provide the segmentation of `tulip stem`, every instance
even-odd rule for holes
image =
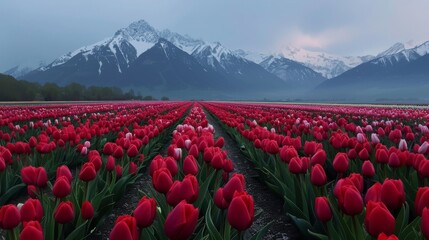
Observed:
[[[355,227],[355,233],[357,238],[355,239],[364,239],[364,236],[362,234],[362,227],[361,227],[357,218],[357,216],[353,216],[352,218],[354,229]]]
[[[8,233],[9,237],[8,235],[8,239],[15,240],[16,239],[15,234],[15,228],[8,231]]]
[[[62,239],[62,236],[63,224],[58,224],[58,234],[57,239],[60,240]]]

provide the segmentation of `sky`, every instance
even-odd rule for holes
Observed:
[[[419,44],[429,40],[429,33],[427,25],[429,21],[429,1],[425,0],[406,1],[402,0],[359,0],[354,1],[334,0],[200,0],[123,0],[119,1],[99,0],[44,0],[30,1],[3,0],[0,4],[0,72],[17,65],[21,65],[35,67],[41,63],[48,64],[61,55],[111,36],[119,29],[128,26],[131,22],[143,19],[157,29],[167,29],[207,41],[219,41],[226,47],[232,49],[242,49],[265,53],[279,52],[284,46],[292,46],[346,56],[365,55],[370,54],[375,55],[397,42],[405,42],[412,40]]]

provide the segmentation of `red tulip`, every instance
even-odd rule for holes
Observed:
[[[81,208],[81,213],[82,219],[86,220],[91,219],[93,218],[94,214],[94,209],[91,203],[87,200],[85,200],[82,205]]]
[[[233,195],[235,191],[239,192],[243,192],[245,187],[245,180],[243,175],[241,174],[234,174],[230,179],[224,186],[223,191],[223,195],[226,201],[229,202],[232,200]]]
[[[388,163],[389,159],[388,153],[386,149],[381,148],[376,150],[375,158],[378,163]]]
[[[63,166],[58,167],[56,171],[56,177],[57,179],[62,176],[65,176],[71,184],[72,180],[72,174],[70,170],[66,165],[61,165]]]
[[[428,160],[424,158],[424,159],[421,160],[418,166],[418,173],[419,173],[421,177],[428,178],[429,178],[429,160]]]
[[[71,186],[69,181],[67,177],[65,176],[59,176],[61,177],[57,178],[53,186],[52,192],[56,198],[63,198],[67,196],[71,193]]]
[[[367,160],[365,161],[364,162],[362,166],[362,174],[367,177],[370,178],[372,178],[375,174],[375,169],[372,163],[370,162],[372,161]]]
[[[345,214],[353,216],[359,214],[363,209],[363,203],[362,198],[359,191],[357,190],[355,186],[349,185],[344,185],[346,186],[342,186],[339,190],[338,203],[340,207]]]
[[[138,204],[136,208],[133,212],[133,216],[135,217],[137,224],[138,228],[144,228],[150,226],[154,221],[156,214],[156,203],[154,199],[152,198],[148,198],[144,195],[143,197]]]
[[[42,227],[38,221],[30,221],[28,222],[24,222],[22,231],[21,232],[19,236],[19,239],[22,240],[43,240],[44,238]]]
[[[367,149],[366,148],[362,148],[364,149],[360,150],[358,155],[359,157],[362,161],[370,159],[369,158],[369,154]]]
[[[174,158],[170,157],[167,157],[163,159],[165,163],[166,168],[168,169],[173,177],[177,174],[178,170],[178,167],[177,162]]]
[[[333,216],[332,211],[330,207],[329,201],[327,197],[316,197],[315,202],[314,209],[317,217],[320,221],[325,222],[326,222],[332,219]]]
[[[304,151],[305,155],[309,156],[313,156],[316,152],[317,150],[322,148],[321,144],[319,144],[313,141],[306,141],[304,145]]]
[[[366,204],[370,201],[378,202],[381,201],[381,192],[382,184],[378,182],[377,182],[369,188],[366,193],[365,198],[365,204]]]
[[[137,220],[133,217],[128,215],[124,215],[119,217],[118,217],[112,230],[110,233],[109,238],[111,240],[137,240],[138,238],[138,231],[136,221]]]
[[[117,178],[118,178],[122,177],[123,171],[122,167],[120,166],[122,165],[117,164],[115,168],[115,170]]]
[[[349,162],[347,155],[347,154],[340,152],[338,153],[337,153],[333,161],[333,166],[335,171],[339,173],[343,173],[347,171],[348,170]]]
[[[223,188],[219,188],[216,192],[214,198],[214,202],[217,207],[221,209],[227,209],[229,205],[229,202],[225,200],[223,192]]]
[[[298,153],[295,148],[288,146],[283,146],[280,150],[280,158],[283,162],[288,163],[289,163],[292,158],[295,157],[299,157]]]
[[[279,147],[277,141],[274,140],[270,140],[265,147],[266,152],[267,152],[271,154],[277,154],[279,151]]]
[[[107,171],[112,172],[114,170],[115,166],[115,160],[113,156],[109,156],[107,159],[106,168]]]
[[[214,146],[217,147],[222,148],[224,145],[224,138],[223,137],[219,137],[216,142]]]
[[[422,212],[424,208],[429,208],[429,187],[420,187],[417,192],[415,200],[415,207],[416,213],[420,216],[422,216]]]
[[[0,228],[7,230],[9,230],[13,229],[19,225],[21,221],[21,219],[20,212],[16,206],[12,204],[7,204],[9,205],[5,205],[0,208]]]
[[[41,221],[43,217],[43,213],[44,214],[41,202],[37,199],[28,199],[22,206],[20,210],[21,217],[21,221]]]
[[[106,155],[112,155],[114,151],[114,144],[110,142],[108,142],[104,145],[103,149],[103,153]]]
[[[399,238],[395,235],[393,234],[389,236],[384,233],[380,233],[377,239],[378,240],[399,240]]]
[[[395,230],[395,219],[393,215],[389,211],[383,202],[377,202],[369,201],[366,207],[365,222],[365,226],[367,231],[371,236],[376,237],[381,233],[393,234]]]
[[[236,229],[242,231],[248,228],[252,225],[254,217],[254,202],[252,196],[245,192],[235,192],[232,200],[228,208],[227,218],[230,225]]]
[[[199,190],[198,181],[194,175],[186,175],[182,182],[181,189],[181,193],[183,197],[188,203],[192,203],[196,201],[198,197]]]
[[[313,166],[311,171],[311,175],[310,179],[312,184],[316,186],[323,186],[327,181],[327,177],[324,168],[319,164],[317,164]]]
[[[96,171],[94,164],[90,162],[86,162],[82,167],[82,168],[79,174],[79,179],[83,181],[87,182],[91,181],[95,179],[97,174]]]
[[[74,208],[72,202],[68,201],[66,201],[60,203],[55,210],[54,214],[54,218],[57,223],[64,224],[68,223],[73,221],[74,217]]]
[[[198,165],[195,158],[191,155],[189,155],[184,159],[183,164],[183,171],[185,175],[191,174],[193,175],[197,175],[198,173]]]
[[[323,166],[326,160],[326,154],[325,150],[321,149],[320,149],[311,157],[311,161],[312,165],[319,164]]]
[[[136,145],[132,144],[131,144],[127,151],[128,158],[129,157],[134,157],[138,155],[139,153],[139,152]]]
[[[405,202],[405,194],[403,184],[401,180],[385,179],[384,183],[382,184],[381,193],[381,200],[389,209],[393,210],[401,208],[403,203]]]
[[[425,239],[429,239],[429,208],[424,208],[422,212],[421,227],[421,231]]]
[[[123,158],[122,157],[124,154],[123,148],[120,146],[116,146],[115,150],[113,151],[112,156],[116,158],[117,159]]]
[[[172,177],[170,171],[166,168],[162,168],[154,172],[153,176],[152,181],[153,186],[158,192],[166,194],[169,190],[173,183]]]
[[[174,207],[175,206],[183,200],[184,200],[182,194],[182,182],[176,180],[171,186],[166,195],[166,198],[167,202],[169,205]]]
[[[233,163],[231,159],[228,159],[224,160],[224,162],[223,169],[225,173],[229,173],[234,171],[234,168]]]
[[[388,163],[390,167],[400,167],[401,163],[400,160],[398,156],[395,152],[392,152],[389,156],[389,158]]]
[[[190,235],[191,236],[197,224],[199,211],[191,204],[186,203],[186,201],[182,201],[169,213],[165,221],[164,228],[165,233],[170,239],[175,240],[187,239]]]
[[[188,155],[192,155],[193,157],[198,158],[199,152],[198,148],[196,144],[193,144],[193,146],[192,144],[188,153]]]
[[[299,158],[300,157],[295,157],[291,159],[289,163],[289,171],[294,174],[305,174],[309,166],[309,158],[305,157]]]

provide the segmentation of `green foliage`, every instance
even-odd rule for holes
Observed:
[[[87,87],[77,83],[71,83],[63,87],[59,86],[54,83],[45,83],[43,86],[38,83],[34,83],[23,80],[17,80],[11,76],[0,74],[0,101],[80,101],[126,100],[142,100],[143,97],[140,94],[136,95],[132,89],[124,93],[120,87],[105,87],[93,86]],[[148,96],[143,100],[153,100],[153,96]]]

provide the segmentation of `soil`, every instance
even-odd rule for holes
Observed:
[[[247,192],[253,196],[255,207],[255,213],[259,210],[263,211],[260,217],[254,222],[249,230],[250,236],[270,222],[274,220],[274,222],[263,239],[302,239],[298,230],[294,224],[288,219],[286,214],[283,210],[283,202],[282,198],[274,193],[262,182],[258,178],[259,176],[257,171],[253,169],[251,164],[243,154],[242,154],[236,141],[231,138],[214,118],[206,112],[206,116],[210,124],[212,124],[215,130],[215,137],[222,136],[225,141],[224,148],[227,152],[229,158],[234,162],[234,171],[242,174],[245,176]]]

